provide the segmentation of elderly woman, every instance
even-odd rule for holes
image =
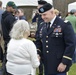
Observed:
[[[35,75],[35,70],[39,65],[40,64],[39,61],[37,54],[36,48],[33,42],[27,39],[30,34],[30,31],[28,22],[24,20],[18,20],[14,25],[10,33],[11,40],[9,41],[7,49],[7,60],[6,67],[8,74],[9,75]]]

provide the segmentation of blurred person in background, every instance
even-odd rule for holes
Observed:
[[[36,10],[35,14],[32,19],[32,23],[38,22],[37,21],[37,20],[39,16],[38,10],[37,12]]]
[[[14,15],[16,20],[19,20],[19,13],[18,9],[15,9],[14,13],[12,14]]]
[[[22,20],[26,20],[26,18],[24,14],[24,10],[20,8],[18,9],[19,13],[19,19]]]
[[[66,17],[70,15],[70,12],[69,12],[64,16]]]
[[[38,11],[37,16],[38,14],[37,23],[37,30],[35,36],[36,41],[38,40],[40,40],[42,33],[43,26],[45,23],[41,17],[41,16]],[[41,57],[40,62],[39,71],[39,75],[43,75],[43,61],[42,63],[43,58]],[[38,0],[38,5],[37,9],[38,9],[43,6],[43,5],[47,3],[45,0]],[[40,52],[41,51],[37,48],[38,53],[40,53],[40,55],[42,55]],[[40,49],[43,50],[42,46]],[[35,41],[35,43],[36,45],[37,43]]]
[[[72,24],[75,34],[75,48],[76,46],[76,9],[72,9],[70,12],[70,15],[65,18],[66,20],[70,21],[71,25]],[[76,47],[75,50],[73,57],[73,61],[72,59],[73,63],[76,63]]]
[[[54,9],[54,12],[56,15],[57,16],[60,18],[61,18],[61,12],[60,12],[56,9]]]
[[[2,13],[4,12],[2,8],[2,1],[0,1],[0,32],[1,30],[1,21]]]
[[[76,10],[74,9],[73,8],[70,12],[70,16],[69,14],[65,19],[66,20],[70,21],[71,25],[72,24],[75,34],[76,32],[76,17],[75,16]]]
[[[4,11],[2,9],[2,1],[0,1],[0,62],[4,61],[3,60],[3,51],[1,46],[2,38],[2,33],[1,22],[2,14]]]
[[[60,12],[56,9],[54,9],[54,12],[57,16],[59,13]]]
[[[7,60],[6,67],[8,74],[6,75],[37,75],[35,74],[36,72],[35,71],[36,69],[39,65],[39,60],[37,55],[37,51],[36,47],[32,41],[27,39],[30,34],[30,30],[28,22],[24,20],[18,20],[14,25],[10,33],[11,40],[9,41],[7,49]]]
[[[43,19],[42,19],[40,14],[39,14],[37,23],[38,27],[38,29],[41,29],[42,25],[43,21],[44,23]],[[47,3],[45,0],[38,0],[38,4],[37,9],[38,9],[43,6],[43,5]]]
[[[13,23],[16,21],[14,16],[13,13],[17,7],[16,8],[16,4],[12,1],[8,1],[10,2],[7,2],[6,6],[6,10],[3,12],[1,21],[2,31],[3,38],[4,42],[4,50],[5,50],[4,54],[3,67],[3,74],[6,75],[7,75],[6,72],[5,66],[6,62],[6,54],[7,50],[6,52],[7,48],[7,45],[10,39],[9,33],[12,27],[13,27]]]

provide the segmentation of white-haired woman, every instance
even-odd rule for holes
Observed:
[[[14,25],[10,33],[11,40],[9,41],[7,49],[7,60],[6,67],[8,74],[9,75],[35,75],[34,71],[39,65],[40,64],[38,59],[37,54],[36,48],[33,42],[27,39],[30,34],[30,30],[28,22],[24,20],[18,20]]]

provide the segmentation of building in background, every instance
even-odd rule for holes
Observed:
[[[22,8],[23,9],[25,13],[24,13],[26,16],[27,20],[31,21],[30,20],[30,16],[32,19],[32,12],[37,8],[38,4],[37,1],[39,0],[12,0],[10,1],[14,1],[18,7],[18,8]],[[5,8],[6,7],[6,3],[11,0],[2,0],[3,4],[3,8]],[[44,0],[52,4],[53,6],[53,0]],[[28,17],[28,15],[29,15],[29,16]]]

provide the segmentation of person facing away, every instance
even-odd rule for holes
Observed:
[[[75,52],[74,53],[72,62],[75,63],[76,63],[76,9],[72,9],[70,12],[70,15],[65,18],[67,20],[72,24],[75,34]]]
[[[76,32],[76,15],[75,17],[76,10],[74,9],[73,8],[70,12],[70,13],[71,14],[64,19],[70,21],[71,25],[72,24],[75,34]]]
[[[71,22],[65,21],[64,21],[55,15],[53,6],[51,4],[47,3],[46,4],[39,8],[39,13],[40,13],[42,18],[46,23],[43,27],[42,31],[41,38],[40,40],[37,40],[37,44],[36,45],[39,50],[40,46],[43,48],[41,51],[43,59],[44,69],[44,75],[66,75],[66,74],[69,70],[72,64],[72,57],[75,50],[75,35],[71,24],[69,23]]]
[[[7,72],[11,74],[12,75],[35,75],[34,69],[35,70],[39,65],[39,60],[37,54],[36,46],[34,44],[31,40],[27,39],[30,34],[30,30],[28,22],[24,20],[18,20],[14,25],[10,33],[11,40],[9,41],[7,49],[7,61],[6,66]]]

